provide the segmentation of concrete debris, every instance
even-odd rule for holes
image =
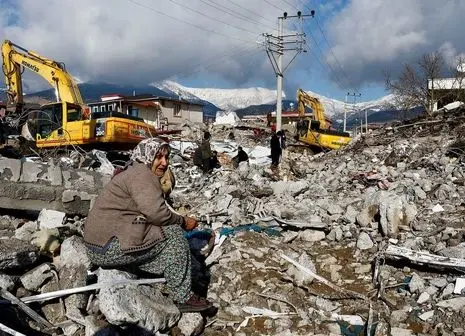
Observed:
[[[43,209],[40,213],[38,219],[39,227],[42,229],[51,229],[61,227],[63,226],[66,213],[58,211],[53,210]]]
[[[206,261],[211,275],[207,296],[218,306],[218,314],[210,319],[197,314],[180,314],[171,301],[162,295],[160,285],[138,283],[118,284],[95,291],[108,279],[137,281],[128,273],[112,270],[90,273],[90,263],[82,243],[82,229],[88,209],[109,180],[114,168],[102,153],[74,154],[49,163],[0,158],[0,208],[57,214],[47,219],[7,214],[0,217],[0,286],[36,309],[63,334],[91,335],[108,326],[136,325],[155,334],[165,332],[175,335],[362,335],[463,335],[464,311],[465,232],[463,226],[465,187],[464,123],[461,115],[449,111],[447,115],[438,114],[432,122],[387,126],[355,138],[345,149],[317,154],[295,143],[290,135],[279,169],[270,169],[269,135],[241,122],[236,127],[219,125],[208,128],[213,137],[212,146],[218,153],[222,167],[205,176],[193,163],[191,158],[204,129],[194,124],[186,124],[182,134],[170,142],[172,149],[171,167],[176,177],[176,186],[170,195],[170,203],[176,211],[198,217],[202,227],[216,231],[216,244]],[[232,159],[241,145],[251,158],[237,170],[233,168]]]
[[[29,271],[20,277],[20,280],[24,288],[30,291],[37,291],[40,287],[45,281],[53,276],[51,271],[52,269],[50,265],[45,263],[40,265]]]
[[[28,243],[18,239],[14,238],[7,239],[0,239],[0,270],[15,269],[24,269],[34,264],[37,260],[39,256],[39,252],[37,248]]]
[[[134,324],[150,332],[154,333],[160,330],[165,330],[174,326],[178,321],[180,317],[180,312],[172,301],[163,296],[161,292],[149,286],[135,285],[129,285],[125,286],[115,286],[102,289],[99,295],[99,308],[106,318],[111,324],[117,325]],[[113,280],[132,279],[131,275],[127,273],[119,271],[101,269],[98,275],[99,282],[108,282]]]

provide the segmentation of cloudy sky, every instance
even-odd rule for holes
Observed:
[[[442,50],[449,59],[465,51],[465,40],[462,34],[464,27],[465,1],[459,0],[205,0],[0,0],[0,39],[7,39],[49,58],[66,63],[68,71],[81,80],[131,84],[146,84],[170,78],[186,86],[228,88],[262,86],[275,89],[275,75],[263,47],[257,42],[262,40],[261,33],[276,33],[277,19],[285,11],[293,16],[299,9],[305,14],[314,8],[317,18],[300,21],[292,18],[285,21],[286,33],[301,31],[306,33],[308,52],[300,54],[285,72],[285,92],[294,97],[296,88],[300,87],[334,98],[343,100],[346,93],[357,90],[362,93],[362,101],[385,96],[383,71],[397,74],[403,64],[413,61],[426,52]],[[47,83],[30,75],[26,77],[28,90],[47,88]],[[286,55],[284,65],[293,54],[290,50]]]

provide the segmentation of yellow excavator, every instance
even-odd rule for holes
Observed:
[[[120,113],[113,112],[109,115],[102,118],[93,119],[89,107],[85,105],[75,79],[67,71],[64,64],[41,56],[34,52],[21,47],[6,39],[2,45],[3,69],[7,90],[7,109],[22,123],[21,135],[29,135],[38,148],[49,148],[73,145],[95,148],[110,149],[130,149],[143,139],[156,134],[156,130],[153,126],[146,123],[140,118],[136,118]],[[39,110],[31,111],[26,111],[23,97],[22,78],[23,69],[27,69],[42,77],[55,89],[57,102],[42,105]]]
[[[323,106],[318,98],[312,96],[303,90],[299,88],[296,96],[298,104],[298,110],[300,118],[297,124],[296,133],[297,131],[296,138],[300,141],[305,143],[316,149],[323,150],[327,150],[338,149],[351,141],[350,133],[342,132],[330,129],[330,123],[326,120]],[[306,106],[312,110],[312,117],[305,117],[305,112]]]

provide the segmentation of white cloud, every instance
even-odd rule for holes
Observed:
[[[283,13],[261,0],[234,0],[235,6],[232,2],[215,1],[217,7],[225,6],[241,14],[242,19],[232,16],[208,6],[200,0],[174,0],[209,16],[225,22],[240,29],[226,25],[192,12],[167,0],[160,1],[144,0],[78,0],[17,0],[0,8],[0,38],[10,40],[43,56],[59,61],[65,62],[70,73],[84,81],[100,81],[145,84],[167,78],[175,74],[188,74],[199,70],[194,66],[199,64],[208,65],[208,69],[224,79],[239,84],[249,81],[254,77],[260,77],[264,73],[274,79],[264,51],[256,51],[255,55],[261,52],[262,58],[259,64],[250,65],[254,53],[248,51],[257,48],[256,41],[262,32],[273,32],[272,28],[276,26],[276,17]],[[156,13],[161,12],[204,28],[202,30]],[[215,63],[212,59],[216,54],[226,56]],[[11,25],[11,21],[17,21],[15,25]],[[296,4],[297,0],[289,1]],[[238,6],[246,7],[248,11]],[[210,30],[218,34],[207,32]]]
[[[340,69],[339,61],[353,82],[358,85],[369,82],[383,81],[383,69],[396,74],[405,62],[411,62],[419,58],[423,53],[435,51],[441,49],[446,52],[449,59],[460,53],[465,51],[465,42],[462,31],[464,26],[462,22],[465,15],[465,1],[457,0],[438,1],[434,0],[393,0],[389,1],[381,0],[351,0],[347,6],[333,17],[327,26],[334,53],[338,61],[329,53],[327,59],[336,69]]]

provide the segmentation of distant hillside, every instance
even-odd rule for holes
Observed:
[[[167,97],[174,98],[170,94],[157,88],[148,85],[146,86],[138,86],[140,87],[125,85],[119,85],[104,83],[84,83],[78,85],[84,100],[88,102],[100,100],[101,95],[112,94],[121,94],[125,95],[142,94],[152,94],[156,96]],[[38,96],[47,99],[51,100],[55,100],[55,89],[48,89],[41,91],[32,93],[26,96]]]
[[[207,101],[204,101],[200,99],[192,99],[181,97],[174,93],[165,91],[151,85],[142,86],[120,85],[104,83],[83,83],[78,85],[84,100],[87,103],[95,101],[99,101],[102,95],[111,94],[121,94],[129,96],[136,94],[152,94],[156,96],[178,99],[180,98],[191,103],[198,103],[204,105],[204,115],[207,117],[214,117],[219,108]],[[54,88],[45,90],[25,95],[25,101],[36,100],[43,100],[54,101],[56,100]],[[6,94],[2,90],[0,93],[0,100],[6,101]]]
[[[196,88],[186,87],[173,81],[166,80],[158,83],[151,84],[163,90],[173,92],[184,98],[195,97],[204,101],[208,101],[223,110],[230,110],[234,111],[238,109],[245,108],[252,105],[269,104],[276,100],[276,92],[278,91],[259,87],[232,89],[206,88]],[[284,92],[282,97],[285,98]]]
[[[271,103],[269,104],[253,105],[240,109],[238,109],[235,111],[237,115],[241,118],[246,115],[264,115],[268,113],[276,111],[276,103]],[[296,108],[297,104],[297,102],[292,100],[283,100],[282,102],[283,110],[289,110],[291,106],[291,104],[294,104],[294,108]]]

